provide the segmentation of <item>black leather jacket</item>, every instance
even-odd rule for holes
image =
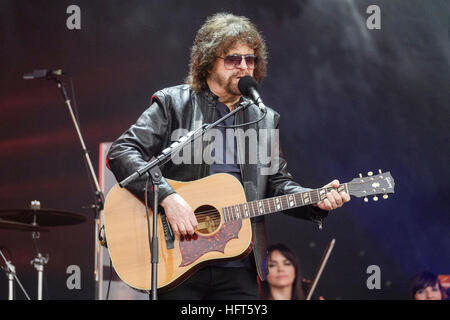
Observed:
[[[130,128],[113,143],[108,154],[108,165],[119,182],[142,167],[154,156],[160,155],[161,151],[172,143],[172,132],[177,129],[195,130],[204,123],[210,123],[219,118],[215,107],[218,97],[208,90],[200,93],[194,92],[188,84],[159,90],[152,98],[151,105]],[[279,149],[279,156],[272,154],[271,162],[266,164],[247,161],[240,161],[241,176],[246,196],[248,201],[308,190],[295,182],[287,170],[287,163],[283,157],[281,150],[270,134],[265,138],[258,135],[258,144],[265,143],[270,151],[271,145]],[[209,172],[209,167],[206,163],[196,164],[174,164],[171,160],[161,168],[164,177],[181,181],[191,181],[207,176]],[[264,216],[252,218],[253,240],[253,253],[258,274],[263,281],[266,277],[266,270],[262,267],[266,252],[266,232],[264,220]],[[321,223],[321,219],[326,216],[327,212],[311,206],[296,208],[284,212],[295,217],[312,220]],[[278,129],[280,115],[273,110],[267,107],[267,113],[262,121],[242,128],[254,128],[259,134],[259,129]],[[241,124],[259,119],[263,114],[254,104],[247,108],[237,113],[235,117],[235,124]],[[126,187],[141,200],[144,200],[144,188],[146,179],[142,177]],[[248,153],[249,144],[237,136],[238,160]],[[163,179],[160,189],[159,201],[174,192],[170,185]],[[272,165],[271,174],[261,174],[262,170],[268,170]],[[274,171],[273,164],[277,165]],[[150,203],[153,197],[149,196]]]

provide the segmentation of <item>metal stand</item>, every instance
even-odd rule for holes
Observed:
[[[7,267],[6,274],[7,274],[8,282],[8,300],[14,300],[14,277],[16,273],[15,272],[15,266],[11,264],[10,263]]]
[[[6,265],[5,271],[8,279],[8,300],[14,300],[14,277],[16,274],[15,266],[9,261],[7,261],[4,257]],[[1,249],[0,251],[1,253]]]
[[[37,296],[37,300],[42,300],[43,298],[43,293],[42,295],[43,289],[43,279],[44,265],[47,264],[48,260],[49,260],[48,257],[43,257],[40,252],[31,262],[34,266],[38,273],[38,279]]]
[[[37,299],[42,301],[43,297],[43,279],[44,265],[48,263],[49,259],[49,256],[44,257],[40,252],[38,242],[40,238],[40,232],[34,231],[32,234],[32,238],[36,249],[37,255],[34,259],[29,262],[34,266],[38,273]],[[31,209],[36,210],[40,210],[40,201],[31,201]],[[37,220],[36,213],[34,213],[32,225],[34,226],[38,226]]]
[[[21,288],[28,300],[31,300],[18,278],[16,274],[15,266],[10,262],[12,261],[8,261],[1,250],[0,249],[0,254],[5,262],[6,268],[4,268],[8,279],[8,300],[14,300],[14,292],[15,294],[14,287],[14,279],[15,279]]]
[[[58,87],[61,91],[64,100],[67,106],[74,125],[83,151],[88,172],[95,189],[95,203],[89,207],[94,210],[95,218],[95,264],[94,271],[96,286],[96,299],[101,299],[102,288],[99,274],[101,259],[100,241],[97,237],[100,229],[100,213],[104,207],[104,196],[100,188],[99,183],[91,162],[90,157],[83,139],[78,122],[73,111],[69,97],[62,81],[55,76],[47,76],[47,79],[56,81]]]
[[[154,166],[149,172],[149,177],[152,182],[153,190],[153,209],[152,207],[153,215],[153,227],[152,240],[150,244],[151,252],[152,273],[151,294],[151,300],[157,300],[157,268],[159,260],[158,246],[157,225],[158,204],[159,186],[162,176],[159,166]],[[147,222],[150,224],[150,221]]]

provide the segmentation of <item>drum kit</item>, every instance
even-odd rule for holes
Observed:
[[[38,274],[37,299],[41,301],[43,297],[42,293],[44,266],[49,262],[49,255],[44,256],[40,251],[38,241],[39,241],[41,232],[48,232],[47,227],[65,226],[77,224],[85,222],[86,218],[82,215],[64,211],[49,209],[40,209],[40,201],[32,201],[30,209],[10,209],[0,210],[0,229],[12,230],[26,232],[31,232],[32,237],[36,250],[37,254],[31,262]],[[18,283],[28,300],[31,300],[17,276],[15,267],[10,260],[8,260],[0,248],[0,254],[5,264],[4,269],[8,279],[8,300],[14,300],[14,279]]]

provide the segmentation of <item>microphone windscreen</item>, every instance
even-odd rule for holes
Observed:
[[[243,95],[249,96],[249,88],[253,87],[253,88],[257,90],[258,86],[258,84],[256,80],[253,77],[249,76],[245,76],[241,78],[238,83],[238,87],[240,91]]]

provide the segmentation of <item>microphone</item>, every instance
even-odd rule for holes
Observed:
[[[238,87],[241,93],[246,96],[249,96],[259,108],[262,112],[266,112],[266,107],[262,101],[262,100],[257,90],[258,86],[257,82],[253,77],[249,76],[245,76],[240,79],[238,83]]]
[[[47,78],[47,79],[53,76],[59,76],[65,73],[60,69],[54,70],[47,70],[43,69],[41,70],[35,70],[31,73],[27,73],[23,75],[23,79],[27,80],[34,79]]]

